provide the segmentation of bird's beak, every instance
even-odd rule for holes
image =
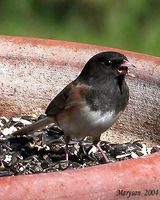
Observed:
[[[126,75],[126,74],[130,76],[135,77],[134,75],[129,72],[129,69],[132,67],[137,68],[127,60],[123,60],[125,61],[123,63],[119,65],[118,70],[120,74]]]

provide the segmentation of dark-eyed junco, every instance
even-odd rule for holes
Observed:
[[[117,52],[102,52],[94,56],[87,62],[79,76],[72,82],[65,87],[50,103],[46,110],[46,117],[38,121],[30,126],[17,131],[13,133],[13,135],[28,134],[49,124],[54,122],[64,131],[66,146],[66,160],[68,160],[68,144],[71,138],[82,138],[86,136],[92,136],[93,140],[93,144],[97,147],[102,154],[107,163],[108,161],[107,157],[101,148],[98,143],[100,139],[101,133],[102,133],[112,126],[112,125],[118,118],[124,110],[128,102],[129,96],[129,89],[125,81],[125,76],[128,72],[128,67],[132,67],[133,65],[129,63],[127,57]]]

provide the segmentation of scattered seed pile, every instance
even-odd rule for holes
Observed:
[[[24,136],[19,136],[13,137],[11,134],[18,129],[31,124],[44,116],[37,117],[33,115],[34,116],[11,117],[13,118],[8,119],[4,117],[0,117],[0,176],[19,175],[56,171],[68,169],[73,168],[82,168],[86,167],[105,163],[101,154],[93,145],[89,137],[79,141],[73,139],[69,145],[69,164],[64,160],[65,156],[65,145],[63,131],[58,128],[57,126],[53,125],[44,129],[37,131],[32,134]],[[104,151],[111,162],[113,162],[135,158],[156,152],[160,150],[160,147],[156,146],[151,148],[147,148],[145,144],[141,141],[137,141],[120,144],[112,144],[105,141],[101,141],[100,144],[101,147]]]

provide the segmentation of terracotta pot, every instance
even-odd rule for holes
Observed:
[[[93,45],[74,43],[70,42],[14,37],[10,37],[0,36],[0,43],[0,113],[1,116],[13,116],[29,113],[42,113],[49,102],[63,87],[77,76],[86,61],[97,52],[112,50],[124,53],[137,68],[132,71],[136,78],[126,78],[130,89],[130,103],[124,114],[111,130],[109,139],[117,140],[142,138],[147,142],[152,143],[150,139],[155,139],[154,143],[158,144],[160,129],[160,89],[160,58],[137,53],[104,47],[100,47]],[[160,153],[154,153],[152,155],[137,159],[108,164],[76,170],[67,170],[62,172],[10,177],[0,177],[0,199],[11,200],[36,199],[34,200],[71,199],[81,200],[104,199],[110,200],[123,199],[136,199],[140,200],[149,199],[160,199]]]

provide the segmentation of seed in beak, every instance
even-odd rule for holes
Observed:
[[[136,67],[128,61],[126,60],[125,59],[123,63],[119,65],[118,69],[119,73],[124,74],[124,75],[128,74],[128,68],[132,67]]]

